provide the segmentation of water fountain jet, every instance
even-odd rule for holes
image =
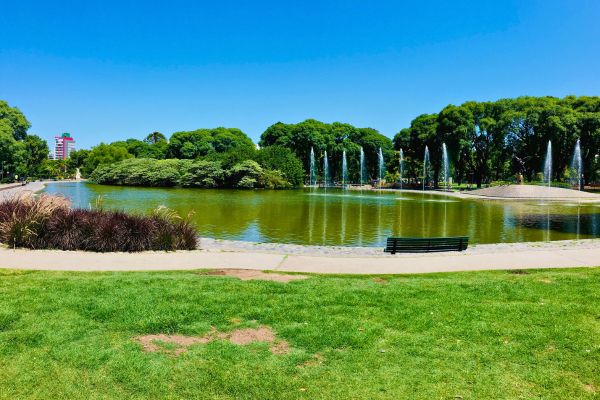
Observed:
[[[402,191],[403,183],[403,179],[404,163],[403,154],[403,150],[401,147],[399,157],[399,172],[400,184],[400,188]]]
[[[572,185],[576,185],[578,190],[581,190],[583,185],[582,184],[583,170],[581,152],[580,144],[580,140],[578,138],[575,147],[571,164],[571,181]]]
[[[323,175],[324,183],[323,183],[325,188],[329,186],[330,177],[329,172],[329,167],[327,151],[325,149],[324,153],[323,164]]]
[[[450,182],[449,181],[449,163],[447,151],[447,147],[446,147],[445,143],[442,143],[442,158],[443,178],[444,186],[446,191],[448,191]]]
[[[347,159],[345,150],[343,150],[342,159],[342,187],[347,190],[348,178]]]
[[[365,174],[366,176],[365,163],[365,156],[364,151],[362,145],[360,148],[360,181],[361,191],[364,182]]]
[[[548,187],[552,186],[551,185],[552,179],[552,145],[550,139],[548,142],[546,155],[544,165],[544,178],[545,182],[547,180]]]
[[[310,154],[310,160],[309,181],[309,186],[313,187],[316,186],[317,174],[316,170],[315,157],[314,151],[313,147],[311,147]]]
[[[430,168],[429,151],[428,146],[425,146],[424,156],[423,171],[423,181],[422,183],[423,187],[423,191],[425,190],[426,182],[429,178],[429,166]]]
[[[382,151],[382,149],[380,146],[378,153],[379,170],[378,183],[380,188],[382,185],[383,176],[385,169],[385,163]]]

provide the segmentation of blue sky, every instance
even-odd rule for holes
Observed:
[[[448,104],[459,104],[468,100],[491,100],[522,95],[600,95],[600,1],[534,1],[366,1],[196,1],[142,2],[108,0],[47,2],[15,1],[3,3],[0,15],[0,98],[21,109],[33,125],[29,132],[48,139],[63,131],[71,132],[81,147],[132,137],[142,138],[154,129],[169,135],[176,131],[220,126],[239,127],[256,141],[268,126],[278,121],[292,123],[313,117],[327,122],[340,121],[377,129],[391,137],[420,113],[436,112]]]

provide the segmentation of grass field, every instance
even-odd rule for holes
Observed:
[[[591,399],[600,397],[600,268],[514,272],[487,272],[378,277],[316,276],[288,283],[261,281],[242,281],[232,277],[208,276],[194,272],[126,273],[67,273],[0,270],[0,398],[80,399],[101,398],[319,399],[456,399]],[[234,344],[222,338],[194,344],[179,355],[167,344],[156,342],[159,352],[148,352],[135,340],[139,335],[167,333],[200,337],[211,331],[225,332],[254,327],[267,327],[290,346],[286,354],[273,354],[268,343]]]

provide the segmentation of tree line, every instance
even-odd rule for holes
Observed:
[[[32,135],[28,135],[27,132],[31,125],[19,109],[12,107],[5,101],[0,100],[0,182],[14,179],[15,176],[34,176],[43,166],[48,157],[48,147],[46,142],[38,136]]]
[[[380,148],[385,159],[388,182],[398,180],[399,164],[398,153],[402,148],[404,156],[404,178],[416,183],[423,178],[423,157],[425,146],[429,148],[434,183],[440,178],[442,142],[446,144],[451,166],[451,174],[455,182],[480,184],[500,180],[514,180],[518,173],[531,182],[539,178],[548,141],[553,143],[553,180],[562,181],[568,174],[571,157],[577,138],[581,143],[584,177],[586,183],[600,180],[600,97],[522,97],[491,102],[466,102],[458,106],[449,105],[437,113],[420,115],[391,139],[372,128],[359,128],[348,124],[336,122],[330,124],[311,119],[296,124],[274,123],[261,134],[258,148],[244,132],[236,128],[218,128],[176,132],[168,138],[160,132],[152,132],[144,138],[105,143],[73,152],[69,160],[47,160],[48,146],[39,136],[26,134],[30,124],[19,110],[0,100],[0,162],[9,172],[34,178],[65,177],[72,176],[78,167],[86,177],[94,176],[98,181],[125,184],[153,184],[157,166],[176,165],[185,170],[194,163],[162,164],[147,160],[195,160],[208,163],[197,169],[199,182],[205,179],[206,168],[219,170],[215,184],[191,184],[182,178],[186,173],[182,172],[167,179],[170,185],[213,187],[242,187],[235,173],[236,169],[247,171],[249,179],[255,182],[248,187],[298,187],[307,181],[312,148],[319,176],[322,172],[323,158],[327,152],[332,180],[341,180],[342,152],[346,152],[350,181],[358,182],[360,151],[365,152],[366,180],[378,177],[378,153]],[[114,165],[118,169],[130,164],[115,164],[130,159],[146,160],[137,164],[135,168],[147,168],[145,175],[140,173],[138,182],[119,178],[105,166]]]
[[[437,183],[440,175],[442,142],[446,144],[452,168],[452,176],[456,182],[472,182],[479,186],[484,182],[503,180],[513,180],[516,174],[520,174],[528,181],[537,181],[542,170],[548,142],[552,141],[553,181],[564,181],[569,174],[569,167],[576,142],[580,139],[584,181],[589,183],[600,179],[600,97],[568,97],[562,99],[551,97],[521,97],[513,99],[504,99],[493,102],[466,102],[459,106],[449,105],[436,114],[423,114],[413,120],[409,128],[402,129],[393,139],[396,151],[402,149],[406,159],[405,168],[407,175],[415,179],[423,175],[423,157],[425,146],[429,148],[434,179]]]

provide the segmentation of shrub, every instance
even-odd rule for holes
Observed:
[[[259,187],[260,178],[263,174],[263,169],[256,161],[248,160],[237,164],[229,171],[229,181],[231,186],[235,187],[248,189],[251,188]]]
[[[10,246],[38,249],[84,250],[101,252],[159,250],[191,250],[197,247],[196,228],[186,219],[181,218],[175,213],[165,208],[159,208],[151,216],[133,215],[118,211],[71,209],[65,199],[53,196],[42,196],[38,198],[26,196],[7,200],[0,202],[0,241]]]
[[[102,184],[109,184],[139,186],[162,186],[164,187],[175,186],[179,183],[182,173],[191,165],[191,161],[187,160],[179,160],[173,159],[161,160],[147,159],[142,158],[138,159],[129,159],[109,165],[104,165],[97,168],[89,178],[93,181]]]
[[[98,167],[90,177],[91,181],[101,184],[140,186],[174,186],[208,188],[227,187],[250,189],[256,188],[287,189],[293,186],[282,171],[270,168],[264,168],[255,161],[251,160],[246,160],[237,163],[227,170],[220,161],[168,159],[164,160],[146,159],[128,159],[117,163]],[[297,176],[293,179],[301,181],[301,177]]]
[[[197,160],[190,165],[186,172],[183,173],[180,179],[180,185],[184,187],[190,187],[213,188],[218,187],[223,185],[225,178],[225,172],[219,162]]]
[[[260,186],[269,189],[289,189],[293,187],[284,177],[282,173],[278,170],[273,170],[263,169],[263,172],[261,178]]]
[[[21,247],[36,248],[41,247],[47,226],[52,216],[68,208],[68,202],[62,198],[56,197],[45,196],[35,199],[31,196],[26,195],[3,200],[0,204],[0,241],[14,247]]]
[[[240,146],[242,147],[235,147],[231,149],[224,152],[213,152],[208,154],[205,158],[208,161],[218,161],[224,169],[230,169],[235,165],[241,162],[248,160],[254,160],[257,153],[255,147]]]
[[[257,160],[260,165],[264,168],[272,170],[277,170],[281,172],[283,178],[290,184],[286,186],[300,187],[303,183],[305,172],[300,159],[295,155],[293,151],[285,147],[275,145],[262,148],[258,151]]]

